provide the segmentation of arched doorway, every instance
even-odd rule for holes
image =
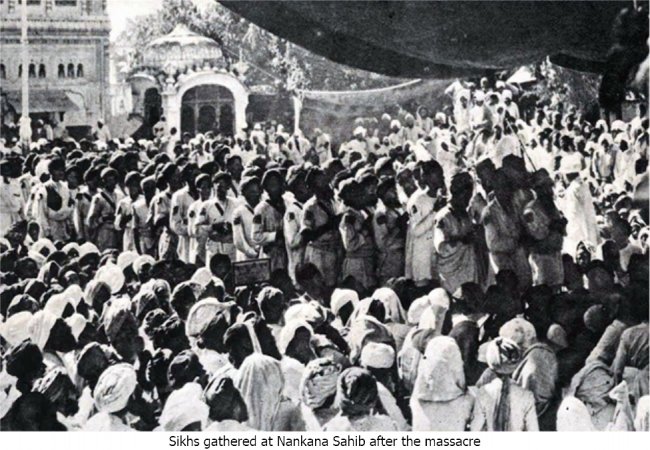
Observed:
[[[144,124],[150,129],[159,121],[162,114],[162,98],[157,88],[150,88],[145,91],[144,100]]]
[[[199,85],[188,90],[182,97],[181,116],[181,131],[192,134],[203,133],[210,131],[217,133],[223,130],[229,130],[231,135],[234,128],[234,117],[232,113],[234,102],[233,94],[230,90],[220,85]],[[224,114],[224,109],[232,112],[229,114]]]

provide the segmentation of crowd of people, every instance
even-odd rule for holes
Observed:
[[[530,120],[522,120],[517,104],[518,90],[502,82],[476,85],[458,81],[449,88],[453,114],[419,112],[354,122],[351,140],[335,145],[325,130],[289,133],[280,125],[259,124],[232,137],[209,133],[192,136],[167,129],[164,119],[155,126],[155,139],[110,138],[107,133],[79,141],[41,138],[27,146],[2,140],[0,241],[2,282],[0,293],[0,430],[106,430],[427,431],[648,430],[650,406],[648,391],[648,214],[647,195],[648,119],[643,109],[633,120],[589,123],[570,105],[539,106]],[[235,275],[234,263],[269,259],[268,280],[243,285]]]

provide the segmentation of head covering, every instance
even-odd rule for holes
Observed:
[[[0,334],[7,342],[11,346],[16,346],[26,339],[31,338],[30,328],[30,324],[33,317],[33,313],[26,311],[22,311],[9,316],[4,322],[0,323]]]
[[[125,363],[120,363],[109,367],[103,372],[99,378],[93,393],[95,405],[99,412],[103,412],[114,413],[123,410],[127,405],[130,397],[135,390],[137,383],[137,379],[136,372],[132,365]]]
[[[428,343],[423,358],[420,362],[416,381],[413,390],[413,397],[423,401],[440,402],[446,402],[458,398],[466,393],[466,385],[463,362],[459,347],[454,339],[446,336],[439,336],[434,338]]]
[[[131,310],[131,305],[130,300],[126,299],[114,300],[106,310],[103,319],[104,330],[110,342],[114,341],[120,332],[130,325],[138,328],[137,321]]]
[[[49,339],[51,331],[57,319],[57,317],[46,311],[38,311],[33,317],[29,325],[30,335],[33,342],[42,350],[43,350]]]
[[[132,263],[132,267],[134,272],[137,276],[141,276],[145,265],[152,266],[157,262],[152,256],[148,255],[139,255]]]
[[[89,242],[86,242],[79,246],[79,259],[80,259],[84,256],[90,254],[94,254],[98,255],[100,254],[99,250],[93,243]]]
[[[336,288],[333,292],[331,296],[330,307],[334,315],[338,315],[338,313],[342,308],[348,304],[352,304],[353,308],[355,308],[359,302],[359,297],[356,291],[349,289],[344,289]]]
[[[507,338],[499,337],[488,343],[486,351],[486,361],[489,367],[496,373],[500,375],[511,375],[521,361],[522,353],[518,345],[513,341]]]
[[[208,421],[209,409],[207,405],[203,401],[203,388],[197,383],[187,383],[180,389],[173,391],[167,399],[159,419],[160,428],[165,431],[181,431],[188,426],[197,422],[201,424],[201,429],[204,429]]]
[[[74,313],[73,315],[65,319],[66,322],[70,328],[73,336],[77,341],[85,328],[87,323],[86,318],[82,315],[78,313]]]
[[[66,397],[71,393],[76,393],[76,388],[70,378],[62,367],[54,367],[47,372],[44,377],[41,378],[34,383],[33,391],[44,394],[51,402],[55,404]]]
[[[395,363],[395,350],[389,345],[381,343],[370,342],[363,347],[360,358],[360,365],[367,368],[386,369],[391,368]]]
[[[337,389],[337,381],[342,368],[333,362],[330,358],[319,358],[309,362],[305,367],[300,385],[301,401],[311,408],[316,409],[324,405],[328,399],[333,397],[336,393]]]
[[[598,360],[588,362],[579,372],[575,374],[572,380],[568,391],[568,395],[573,396],[582,401],[593,414],[597,413],[609,403],[608,395],[615,385],[614,377],[608,365]]]
[[[245,359],[239,370],[235,384],[246,404],[249,418],[247,424],[254,429],[264,431],[278,431],[276,422],[280,406],[282,392],[284,388],[284,378],[278,361],[271,357],[258,353],[253,353]]]
[[[20,343],[9,350],[5,356],[6,366],[6,370],[8,374],[20,379],[25,376],[37,373],[43,366],[43,356],[41,350],[29,340],[25,340]]]
[[[391,288],[383,287],[376,290],[373,294],[371,299],[379,300],[384,305],[386,312],[386,320],[395,323],[404,323],[406,318],[406,314],[398,296]]]
[[[278,342],[277,343],[278,349],[282,354],[286,353],[289,346],[295,337],[298,330],[303,329],[307,331],[311,337],[313,334],[313,330],[311,326],[305,321],[296,319],[286,323],[282,329],[278,338]]]
[[[342,415],[350,417],[356,417],[370,414],[377,403],[378,397],[378,393],[377,382],[369,371],[365,369],[357,367],[351,367],[342,372],[338,379],[337,389],[336,404],[339,408]]]
[[[554,323],[549,326],[547,333],[547,340],[553,344],[559,349],[564,349],[570,346],[569,345],[568,338],[566,332],[562,326],[558,324]]]
[[[436,288],[428,294],[429,307],[424,310],[418,323],[418,328],[425,329],[434,329],[438,335],[442,334],[442,329],[446,314],[450,307],[450,301],[449,296],[444,288]]]
[[[211,298],[201,300],[193,305],[190,309],[187,317],[185,330],[188,338],[196,338],[203,333],[203,332],[214,318],[222,311],[226,310],[235,305],[234,302],[223,303],[213,298]]]
[[[507,338],[515,342],[521,349],[523,353],[531,346],[536,343],[537,339],[535,328],[531,323],[521,318],[514,318],[504,324],[499,330],[499,336],[502,337]]]
[[[203,393],[203,398],[209,408],[209,418],[214,421],[233,420],[239,422],[244,422],[248,420],[248,415],[246,405],[240,393],[235,386],[232,378],[215,376],[209,382]]]
[[[205,373],[204,372],[203,367],[199,360],[198,356],[191,350],[184,350],[175,356],[169,365],[167,372],[167,376],[170,386],[175,389],[186,384],[194,381]]]
[[[127,267],[133,263],[139,256],[137,252],[131,251],[127,251],[120,253],[117,259],[117,266],[123,271]]]
[[[113,294],[114,294],[122,290],[125,281],[125,277],[122,271],[118,265],[112,263],[108,263],[98,269],[95,275],[95,280],[103,282],[109,285]]]
[[[584,403],[574,397],[570,396],[565,398],[560,405],[557,414],[557,431],[596,431],[591,419],[590,413]]]
[[[407,314],[407,320],[408,324],[417,326],[423,314],[430,305],[429,296],[423,296],[413,301],[409,307]]]

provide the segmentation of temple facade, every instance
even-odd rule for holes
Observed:
[[[21,77],[23,69],[28,71],[30,91],[29,105],[31,118],[50,122],[53,126],[59,123],[68,128],[72,134],[82,135],[99,120],[107,120],[110,115],[109,80],[109,46],[110,22],[106,10],[106,0],[27,0],[29,64],[27,68],[22,68],[21,43],[21,0],[0,0],[0,92],[2,96],[3,121],[13,120],[21,114]]]
[[[190,31],[185,25],[178,25],[171,33],[156,39],[149,43],[143,53],[141,64],[132,73],[128,80],[131,86],[133,112],[143,118],[143,127],[148,130],[164,115],[168,128],[176,128],[179,132],[198,133],[205,133],[209,131],[231,135],[247,127],[246,111],[249,101],[250,90],[232,71],[222,52],[220,45],[214,40]]]

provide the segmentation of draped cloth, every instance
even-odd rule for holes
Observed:
[[[277,360],[260,353],[253,353],[246,358],[241,366],[235,383],[246,404],[249,418],[246,424],[251,428],[263,431],[277,431],[278,419],[284,386],[284,380],[280,364]]]
[[[487,70],[515,67],[535,62],[551,54],[553,61],[568,67],[596,70],[596,62],[603,62],[611,45],[611,22],[623,5],[616,2],[576,2],[559,4],[555,2],[480,3],[472,2],[445,2],[425,3],[412,1],[371,3],[362,1],[354,2],[275,2],[223,1],[225,6],[272,33],[336,62],[386,75],[413,78],[451,78],[483,74]],[[534,41],[529,40],[527,30],[539,30]],[[299,17],[302,26],[286,26]]]
[[[566,397],[561,404],[558,410],[557,417],[557,431],[564,432],[587,431],[596,431],[587,408],[581,401],[574,397]]]

